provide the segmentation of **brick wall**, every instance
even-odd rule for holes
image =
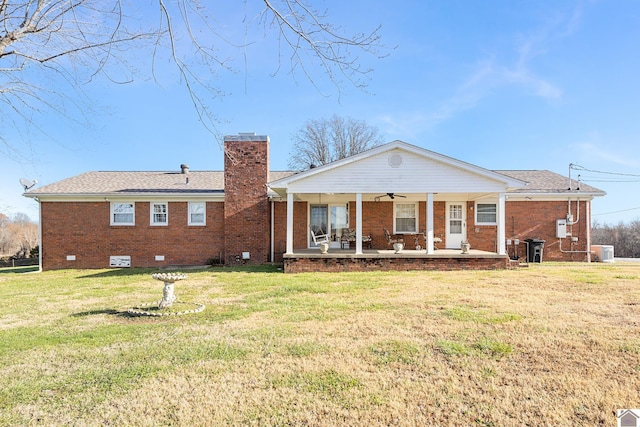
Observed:
[[[562,246],[562,251],[580,251],[582,252],[566,253],[561,252],[559,239],[556,238],[556,220],[566,218],[568,207],[567,201],[508,201],[505,208],[506,222],[506,239],[520,239],[519,255],[525,256],[526,250],[524,239],[541,239],[545,240],[543,256],[543,260],[570,261],[586,261],[587,257],[586,253],[587,229],[590,219],[586,217],[586,204],[591,202],[580,202],[580,209],[579,222],[568,229],[572,228],[573,237],[578,237],[577,243],[570,243],[571,238],[563,239]],[[572,202],[572,213],[574,217],[574,221],[578,219],[578,215],[576,202]],[[513,254],[514,246],[507,248],[510,254]]]
[[[526,257],[525,239],[540,239],[545,240],[543,260],[570,261],[586,261],[586,253],[561,253],[559,242],[556,237],[556,220],[566,216],[568,205],[567,201],[525,201],[519,202],[507,201],[505,207],[506,226],[505,224],[506,238],[511,240],[520,239],[520,244],[517,248],[513,245],[507,247],[508,254]],[[372,236],[374,249],[387,249],[387,243],[383,231],[384,227],[393,233],[393,201],[363,202],[363,234]],[[466,202],[467,236],[472,248],[492,252],[497,252],[497,226],[475,225],[474,202]],[[586,229],[588,222],[586,215],[586,202],[580,202],[580,220],[573,228],[573,237],[578,237],[578,243],[572,243],[569,238],[563,240],[562,251],[586,251]],[[294,249],[306,248],[307,203],[297,202],[294,211]],[[285,251],[286,211],[286,202],[278,202],[276,209],[276,261],[280,262]],[[438,247],[446,248],[446,203],[438,200],[434,205],[434,236],[444,240]],[[419,202],[419,228],[422,232],[426,227],[426,202]],[[356,228],[356,204],[353,200],[349,205],[350,215],[350,228]],[[577,204],[573,201],[572,208],[573,220],[578,219]],[[414,240],[406,240],[407,248],[411,249]],[[424,246],[423,238],[420,246]]]
[[[241,135],[239,136],[225,137],[225,198],[224,209],[225,265],[233,265],[239,263],[262,264],[269,261],[270,245],[270,206],[268,201],[266,184],[268,180],[269,156],[269,140],[267,136]],[[242,252],[250,252],[250,260],[242,260]]]
[[[159,267],[165,265],[203,265],[211,258],[218,258],[224,250],[223,203],[210,202],[206,204],[206,226],[188,226],[188,202],[168,202],[169,226],[150,226],[150,202],[135,202],[135,226],[110,226],[110,202],[41,202],[42,228],[42,263],[45,270],[68,268],[108,268],[110,256],[131,255],[131,267]],[[164,255],[164,261],[155,261],[155,255]],[[67,255],[75,255],[76,261],[67,261]]]

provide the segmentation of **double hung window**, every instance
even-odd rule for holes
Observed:
[[[168,203],[164,202],[150,202],[151,210],[151,225],[168,225]]]
[[[497,224],[497,207],[495,203],[476,203],[476,225],[493,225]]]
[[[112,202],[110,205],[111,214],[110,212],[110,225],[135,225],[135,204],[132,202],[123,203],[117,202]]]
[[[394,233],[398,234],[407,233],[417,233],[418,215],[417,204],[413,203],[395,203],[394,219],[395,227]]]
[[[189,202],[188,207],[188,225],[206,225],[206,202]]]

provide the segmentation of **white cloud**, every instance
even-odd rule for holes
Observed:
[[[430,130],[464,112],[475,108],[485,99],[508,87],[517,87],[527,95],[532,95],[548,101],[555,102],[562,99],[563,91],[561,87],[550,79],[540,75],[535,70],[535,60],[547,54],[546,46],[552,41],[569,36],[575,33],[580,25],[583,13],[582,3],[577,3],[570,12],[554,15],[537,29],[519,39],[512,51],[516,58],[510,62],[500,61],[493,56],[479,61],[468,77],[454,89],[453,94],[432,111],[418,111],[399,116],[389,114],[380,120],[389,126],[388,132],[396,134],[415,134],[421,131]]]

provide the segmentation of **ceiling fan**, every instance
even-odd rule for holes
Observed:
[[[377,203],[383,197],[388,197],[392,200],[396,197],[406,198],[406,196],[393,193],[386,193],[386,194],[378,196],[377,195],[374,199]]]

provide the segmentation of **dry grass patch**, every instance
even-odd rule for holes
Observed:
[[[67,271],[33,274],[0,274],[0,425],[451,425],[615,425],[615,409],[639,407],[640,376],[640,264],[562,264],[546,263],[515,271],[370,273],[284,275],[271,268],[189,272],[189,278],[176,284],[179,299],[207,304],[204,313],[172,318],[134,318],[126,315],[127,307],[161,298],[161,284],[151,278],[151,270]]]

